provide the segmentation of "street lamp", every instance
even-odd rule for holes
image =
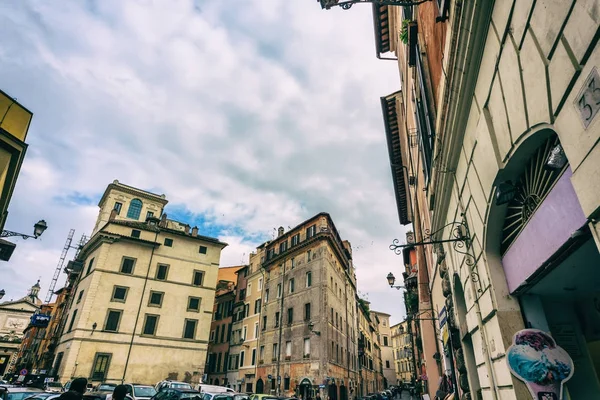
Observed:
[[[413,6],[418,5],[425,2],[430,0],[406,0],[402,1],[394,0],[348,0],[344,1],[336,0],[317,0],[321,5],[322,9],[326,9],[328,10],[332,7],[338,6],[345,10],[350,9],[354,4],[365,3],[372,3],[381,6],[387,5],[390,6]]]
[[[321,335],[320,331],[315,331],[314,328],[314,324],[311,322],[308,323],[308,328],[310,332],[315,334],[315,335],[319,336]]]
[[[387,280],[390,287],[391,288],[395,288],[399,290],[401,289],[405,289],[405,287],[403,286],[394,286],[395,280],[395,276],[390,272],[387,276]]]
[[[34,226],[34,232],[33,236],[21,233],[10,231],[4,230],[0,233],[0,237],[6,237],[19,236],[25,239],[32,238],[36,239],[43,234],[47,227],[45,220],[39,220]]]

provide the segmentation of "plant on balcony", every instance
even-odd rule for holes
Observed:
[[[412,20],[406,19],[402,21],[402,26],[399,37],[401,41],[405,44],[409,43],[408,42],[408,26]]]
[[[260,365],[264,364],[264,360],[259,360],[259,365]]]

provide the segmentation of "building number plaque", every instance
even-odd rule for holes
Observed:
[[[599,75],[596,67],[594,67],[585,81],[575,100],[574,105],[579,112],[580,118],[586,130],[600,109],[600,75]]]

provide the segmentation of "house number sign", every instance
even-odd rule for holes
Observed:
[[[600,75],[599,75],[596,67],[594,67],[584,83],[582,88],[575,99],[574,106],[579,112],[580,118],[586,130],[600,109]]]

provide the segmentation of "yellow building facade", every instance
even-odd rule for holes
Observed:
[[[80,252],[75,268],[80,270],[66,324],[57,351],[54,367],[62,382],[78,376],[84,376],[92,381],[154,383],[167,378],[198,383],[204,371],[221,250],[227,245],[214,238],[198,235],[198,229],[168,219],[162,208],[168,203],[164,195],[157,195],[115,182],[108,186],[99,204],[100,212],[92,237]]]
[[[393,348],[396,379],[396,384],[410,382],[414,376],[414,367],[412,343],[408,326],[406,320],[391,327],[392,342]]]
[[[0,90],[0,230],[3,230],[8,214],[8,208],[25,155],[27,147],[25,142],[32,117],[32,113],[7,94]],[[0,260],[8,261],[14,250],[15,244],[0,239]]]

